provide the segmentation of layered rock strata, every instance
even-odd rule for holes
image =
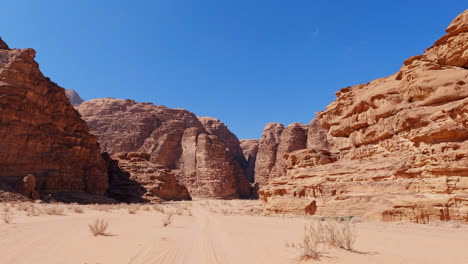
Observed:
[[[144,153],[117,153],[111,157],[107,154],[104,154],[109,163],[109,179],[110,187],[108,191],[110,197],[126,202],[153,202],[168,201],[191,200],[191,198],[186,187],[180,184],[176,178],[176,175],[170,170],[161,166],[150,162],[151,155]]]
[[[29,174],[35,175],[35,191],[44,192],[73,191],[85,191],[97,194],[104,194],[109,186],[105,161],[101,158],[97,138],[89,133],[86,123],[80,118],[80,114],[73,108],[65,94],[65,90],[42,74],[37,63],[34,59],[36,52],[32,49],[10,49],[0,38],[0,139],[0,183],[14,187],[20,181]]]
[[[173,109],[148,103],[138,103],[132,100],[124,100],[108,98],[90,100],[79,105],[77,109],[88,123],[93,133],[98,136],[103,151],[113,154],[121,152],[137,152],[149,154],[149,162],[167,169],[176,175],[177,180],[183,185],[187,187],[191,196],[198,198],[215,198],[226,199],[250,197],[250,186],[239,163],[246,164],[237,139],[219,120],[208,118],[198,118],[191,112],[181,109]]]
[[[257,156],[255,164],[255,181],[259,186],[263,186],[270,179],[283,176],[286,172],[285,162],[283,156],[287,153],[297,150],[304,149],[307,147],[307,138],[308,128],[306,124],[296,123],[291,124],[285,128],[282,124],[276,123],[270,123],[266,125],[259,143]]]
[[[454,220],[468,222],[468,45],[468,9],[455,19],[447,29],[447,34],[421,55],[414,56],[406,60],[400,70],[391,76],[375,80],[368,83],[344,88],[336,93],[337,99],[316,116],[308,129],[307,149],[295,151],[284,155],[286,172],[282,177],[271,179],[258,193],[265,202],[268,209],[279,212],[290,211],[322,215],[349,215],[387,221],[403,220],[421,223],[437,220]],[[315,210],[309,210],[312,204]]]

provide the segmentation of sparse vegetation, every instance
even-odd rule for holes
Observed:
[[[302,248],[301,259],[312,259],[316,260],[320,258],[320,251],[327,246],[332,247],[340,248],[351,251],[356,240],[357,230],[355,223],[349,218],[344,218],[339,220],[335,219],[313,221],[309,226],[305,226],[304,231],[304,237],[302,242],[299,247]]]
[[[73,209],[74,212],[77,213],[81,213],[79,214],[84,213],[84,209],[83,208],[79,206],[75,206]]]
[[[6,212],[4,212],[2,216],[2,221],[3,219],[4,223],[8,224],[11,223],[12,219],[12,217],[10,213]]]
[[[154,204],[153,207],[154,210],[159,212],[164,213],[164,208],[161,206],[157,204]]]
[[[92,223],[88,224],[90,231],[94,236],[100,236],[98,235],[105,236],[109,236],[110,234],[106,232],[108,226],[108,222],[107,222],[102,219],[97,219]]]
[[[45,208],[45,213],[48,215],[65,215],[64,210],[62,207],[55,205],[54,206]]]
[[[165,215],[162,220],[163,226],[166,227],[170,224],[171,224],[173,219],[173,214],[171,213],[169,213]]]

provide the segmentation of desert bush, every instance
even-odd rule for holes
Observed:
[[[324,245],[325,239],[326,230],[322,222],[318,221],[315,221],[304,227],[304,235],[302,243],[299,244],[299,246],[302,250],[301,258],[304,260],[311,259],[316,260],[320,258],[319,251],[319,247]]]
[[[90,223],[88,224],[90,232],[95,236],[101,235],[102,236],[107,236],[110,234],[106,232],[106,230],[108,226],[108,222],[107,222],[102,219],[97,219],[92,223]]]
[[[4,223],[8,224],[11,223],[12,219],[12,217],[10,213],[5,212],[2,216],[2,221],[3,219]]]
[[[163,226],[166,227],[170,224],[171,224],[173,219],[173,214],[171,213],[169,213],[165,215],[162,220]]]
[[[62,207],[55,205],[51,207],[46,207],[45,210],[44,210],[47,215],[65,215],[64,210]]]
[[[462,226],[462,224],[456,221],[451,221],[451,224],[452,228],[461,228]]]
[[[9,212],[11,208],[9,208],[11,207],[7,204],[6,203],[3,209],[4,212]]]
[[[179,207],[178,206],[175,210],[175,213],[178,215],[183,215],[184,213],[184,209]]]
[[[355,223],[349,218],[343,219],[331,219],[314,221],[307,226],[304,227],[304,236],[303,241],[299,245],[302,250],[301,259],[312,259],[316,260],[320,258],[319,251],[326,246],[340,248],[347,250],[353,250],[353,247],[356,240],[357,230]]]
[[[30,204],[30,205],[27,210],[27,216],[37,216],[41,215],[41,211],[34,206],[34,204]]]
[[[153,207],[154,210],[159,212],[164,213],[164,208],[161,206],[157,204],[154,204]]]
[[[79,214],[84,213],[84,209],[83,208],[79,206],[75,206],[73,209],[74,212],[77,213],[81,213]]]

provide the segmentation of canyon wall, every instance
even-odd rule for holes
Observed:
[[[173,109],[149,103],[138,103],[132,100],[125,100],[108,98],[90,100],[80,104],[76,108],[87,122],[94,135],[98,136],[102,151],[114,154],[122,152],[136,152],[148,154],[148,162],[159,168],[169,170],[168,173],[174,174],[179,183],[187,187],[191,197],[200,198],[215,198],[220,199],[249,198],[251,194],[251,187],[244,174],[245,167],[247,163],[242,153],[238,139],[227,128],[221,121],[211,118],[199,118],[189,111],[181,109]]]
[[[292,151],[283,155],[285,171],[280,178],[271,169],[272,160],[278,159],[274,152],[280,148],[278,140],[282,126],[268,124],[260,143],[255,172],[255,178],[264,183],[259,192],[260,198],[265,200],[267,209],[278,212],[297,212],[321,215],[347,215],[387,221],[404,220],[422,223],[437,220],[451,220],[468,221],[468,10],[457,17],[446,30],[447,34],[421,55],[414,56],[406,60],[400,70],[391,76],[375,80],[368,83],[344,88],[336,93],[337,99],[326,107],[325,111],[317,113],[308,128],[305,149]],[[298,145],[303,146],[303,134],[299,132]],[[262,172],[270,168],[270,173]],[[273,177],[265,182],[267,177]]]
[[[108,187],[107,169],[105,161],[101,158],[97,138],[89,133],[86,123],[80,118],[80,114],[74,109],[67,98],[64,90],[41,73],[38,63],[34,60],[36,52],[32,49],[10,49],[0,38],[0,139],[0,186],[17,186],[19,190],[37,198],[36,194],[30,190],[25,191],[24,185],[20,183],[27,181],[27,186],[34,186],[35,191],[44,192],[84,191],[97,194],[104,194]],[[33,178],[34,184],[30,183]]]

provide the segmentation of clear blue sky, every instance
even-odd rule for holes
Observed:
[[[309,123],[317,111],[322,110],[335,99],[334,92],[346,86],[370,81],[397,72],[405,58],[421,53],[443,35],[445,29],[455,16],[468,8],[467,1],[344,1],[210,0],[184,1],[180,0],[128,1],[26,1],[17,0],[1,2],[0,35],[11,47],[20,48],[33,47],[37,52],[37,59],[44,74],[63,87],[76,90],[83,99],[106,97],[127,98],[189,110],[200,116],[211,116],[222,120],[240,138],[259,138],[266,122],[280,122],[286,125],[295,122]]]

